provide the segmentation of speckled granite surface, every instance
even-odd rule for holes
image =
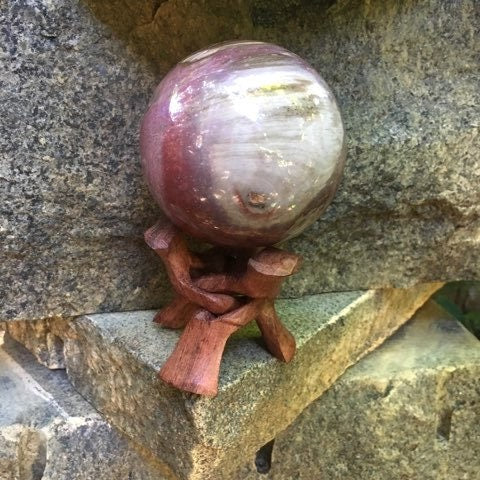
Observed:
[[[144,247],[142,232],[156,217],[155,208],[143,184],[139,167],[138,146],[139,121],[155,82],[149,70],[137,57],[130,54],[84,6],[75,1],[39,1],[1,2],[0,9],[0,177],[1,204],[0,209],[0,269],[2,280],[0,291],[0,319],[49,317],[58,314],[120,309],[156,303],[165,290],[152,254]]]
[[[156,80],[153,71],[163,72],[191,51],[210,43],[234,37],[275,41],[306,58],[321,72],[336,94],[344,114],[349,150],[344,180],[337,196],[324,218],[287,246],[306,257],[303,269],[285,285],[283,295],[292,296],[321,292],[407,285],[425,281],[479,278],[480,138],[478,134],[479,5],[474,0],[417,2],[368,2],[364,0],[264,2],[249,0],[234,3],[208,0],[200,4],[175,0],[164,2],[86,1],[104,25],[78,0],[17,0],[0,4],[0,194],[2,198],[0,224],[1,320],[28,319],[158,307],[168,294],[162,266],[142,242],[142,231],[151,224],[158,213],[141,180],[138,151],[138,124]],[[150,64],[144,63],[140,54],[148,55]]]
[[[105,421],[72,387],[64,371],[52,371],[38,364],[26,350],[7,336],[4,346],[0,337],[0,479],[5,480],[27,479],[32,480],[108,480],[113,478],[121,480],[168,480],[172,478],[167,468],[156,462],[150,463],[140,456],[128,441]]]
[[[285,364],[276,360],[260,344],[258,331],[253,325],[240,331],[229,340],[222,360],[218,396],[212,399],[178,391],[160,381],[157,376],[158,371],[172,351],[179,335],[178,331],[163,329],[152,323],[153,311],[101,314],[81,317],[69,323],[65,339],[65,362],[69,377],[77,390],[114,425],[165,463],[183,480],[214,480],[232,478],[232,471],[254,458],[256,450],[286,427],[314,400],[319,396],[350,366],[365,354],[379,345],[412,315],[440,285],[425,284],[413,289],[390,289],[374,291],[325,294],[278,302],[278,311],[286,325],[296,338],[297,352],[291,363]]]
[[[428,302],[413,318],[385,343],[350,369],[319,399],[308,407],[291,425],[275,439],[268,475],[258,475],[252,462],[233,477],[244,480],[310,480],[321,478],[332,480],[354,479],[371,480],[413,479],[432,480],[479,479],[480,460],[477,454],[480,448],[480,342],[446,312],[432,302]]]
[[[324,217],[297,239],[290,242],[289,247],[304,255],[306,261],[301,272],[287,282],[283,295],[294,296],[301,294],[385,286],[403,286],[424,281],[478,278],[480,262],[480,156],[478,71],[480,67],[480,6],[475,0],[415,2],[344,0],[267,2],[252,0],[230,3],[217,0],[206,0],[201,6],[175,0],[157,3],[145,0],[133,7],[123,0],[106,3],[95,0],[87,0],[97,15],[138,51],[147,55],[158,71],[163,72],[192,51],[210,43],[234,38],[250,38],[276,42],[303,56],[324,76],[336,95],[343,113],[347,135],[348,153],[344,180],[332,206]]]

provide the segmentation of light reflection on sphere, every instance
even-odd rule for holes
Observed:
[[[344,130],[340,113],[332,93],[320,75],[300,57],[276,45],[253,41],[217,44],[196,53],[182,61],[166,75],[156,90],[141,127],[141,148],[144,173],[152,194],[170,220],[184,231],[197,238],[218,245],[245,247],[273,245],[297,235],[319,218],[330,202],[338,186],[345,159]]]

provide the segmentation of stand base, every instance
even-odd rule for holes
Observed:
[[[227,340],[234,332],[251,321],[256,320],[268,350],[281,361],[288,362],[293,358],[295,351],[295,339],[279,319],[275,310],[274,300],[284,279],[298,270],[300,263],[300,256],[274,248],[267,248],[250,256],[237,256],[235,262],[227,261],[227,254],[221,250],[211,251],[204,256],[196,255],[189,251],[181,233],[172,225],[159,222],[145,233],[146,242],[163,260],[171,282],[177,295],[170,304],[158,312],[153,321],[167,328],[185,328],[173,352],[158,374],[162,380],[178,389],[202,395],[213,396],[217,395],[220,363]],[[220,273],[211,273],[219,270],[219,265],[223,265],[224,271]]]

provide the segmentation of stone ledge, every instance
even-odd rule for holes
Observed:
[[[19,344],[6,335],[3,347],[0,334],[0,480],[32,479],[53,480],[105,480],[113,478],[135,480],[168,480],[172,478],[166,467],[156,462],[150,462],[140,455],[128,441],[112,427],[74,390],[64,371],[51,371],[42,366]]]
[[[350,369],[319,399],[307,408],[288,429],[277,436],[274,444],[271,469],[268,475],[259,475],[252,464],[236,474],[235,478],[246,480],[274,479],[278,480],[326,478],[330,480],[343,479],[381,480],[402,479],[443,480],[478,479],[480,470],[480,352],[480,342],[439,306],[430,300],[415,316],[412,320],[379,348]]]
[[[475,0],[415,2],[373,2],[364,0],[264,2],[121,0],[15,0],[0,3],[0,49],[2,57],[0,104],[1,193],[4,200],[0,224],[1,320],[29,320],[57,316],[75,316],[91,312],[156,308],[166,301],[169,289],[161,262],[143,242],[142,232],[154,222],[158,212],[141,177],[138,142],[138,124],[158,79],[139,57],[94,17],[85,4],[131,44],[150,56],[162,72],[196,49],[234,37],[274,41],[302,56],[320,71],[337,96],[346,126],[348,151],[345,177],[334,201],[321,220],[290,243],[289,249],[305,257],[304,268],[284,286],[283,295],[290,297],[333,291],[412,285],[430,281],[479,278],[480,220],[480,136],[478,132],[478,4]]]
[[[22,320],[0,324],[0,330],[3,328],[12,338],[24,346],[32,353],[39,363],[51,369],[65,369],[63,350],[63,338],[65,334],[64,330],[69,319],[51,318],[46,319],[29,321]]]
[[[232,471],[253,458],[257,449],[287,427],[307,406],[324,392],[346,369],[365,354],[379,345],[410,317],[441,284],[426,284],[410,289],[390,289],[374,291],[325,294],[278,302],[279,311],[285,323],[296,337],[298,349],[295,359],[288,366],[276,361],[259,344],[255,328],[244,329],[229,342],[223,359],[218,397],[210,399],[180,392],[169,387],[156,378],[157,372],[172,350],[179,336],[179,332],[162,329],[152,323],[153,311],[88,315],[69,323],[70,332],[65,340],[65,358],[68,374],[76,389],[116,426],[168,465],[182,479],[207,479],[230,478]]]

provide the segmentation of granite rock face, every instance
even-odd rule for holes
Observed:
[[[3,327],[8,333],[10,337],[18,342],[28,349],[35,357],[39,363],[51,369],[64,369],[65,365],[63,351],[63,339],[68,329],[68,322],[63,321],[66,319],[51,318],[43,320],[27,321],[3,322]]]
[[[0,479],[5,480],[109,480],[113,478],[137,480],[168,480],[172,478],[167,468],[156,462],[152,462],[140,455],[130,443],[104,420],[72,387],[63,371],[51,371],[38,364],[28,352],[6,335],[5,345],[0,350]]]
[[[335,479],[388,480],[395,479],[450,480],[477,479],[480,471],[479,453],[480,445],[480,341],[433,302],[428,302],[412,320],[379,348],[351,368],[319,399],[307,408],[293,424],[275,439],[269,475],[259,475],[252,463],[236,475],[241,480],[265,479],[286,480],[293,478],[309,480],[316,478]]]
[[[348,154],[343,183],[332,205],[321,220],[288,246],[305,257],[303,269],[288,282],[283,294],[288,296],[329,291],[411,285],[423,281],[478,279],[480,260],[480,143],[478,113],[480,98],[477,73],[480,67],[480,6],[475,0],[414,2],[346,0],[267,2],[248,0],[233,3],[220,0],[209,0],[195,5],[175,0],[164,2],[142,1],[133,6],[124,0],[109,2],[87,0],[94,13],[137,51],[147,56],[158,71],[164,73],[186,55],[211,43],[238,38],[276,42],[302,56],[318,70],[332,88],[342,109],[347,135]]]
[[[414,479],[453,480],[476,479],[480,466],[476,453],[480,448],[480,342],[431,300],[421,308],[407,325],[350,369],[332,385],[333,381],[357,353],[360,343],[372,348],[378,320],[391,331],[397,322],[393,317],[415,310],[417,301],[397,291],[359,293],[325,294],[315,327],[301,326],[301,308],[293,303],[281,305],[283,313],[297,309],[296,333],[300,349],[300,364],[291,364],[291,372],[278,372],[274,362],[252,339],[254,332],[246,331],[232,340],[225,357],[220,396],[214,401],[176,392],[157,383],[155,371],[171,349],[178,334],[162,330],[159,337],[148,312],[90,316],[79,320],[65,337],[70,375],[83,394],[92,399],[111,420],[145,445],[136,450],[155,447],[148,459],[140,455],[72,389],[63,372],[44,370],[7,335],[6,345],[0,351],[0,479],[33,478],[82,480],[120,478],[139,480],[171,480],[189,478],[255,480],[268,479],[359,478],[367,480]],[[284,431],[275,433],[275,429],[299,407],[299,397],[315,395],[329,389],[301,413]],[[311,297],[304,314],[311,316],[318,299]],[[171,466],[155,461],[152,454],[159,455]],[[309,370],[304,355],[315,360]],[[264,397],[269,409],[260,407]],[[297,378],[303,370],[305,378]]]
[[[349,0],[268,2],[208,0],[200,2],[141,0],[137,2],[87,0],[88,6],[76,0],[16,0],[0,4],[0,153],[0,187],[3,200],[0,217],[1,320],[31,319],[158,307],[169,293],[161,264],[143,243],[142,233],[159,214],[141,179],[138,149],[138,126],[156,80],[153,71],[162,73],[196,49],[218,41],[236,38],[274,41],[306,58],[324,77],[338,99],[346,127],[348,151],[344,180],[334,202],[323,218],[287,246],[305,257],[303,269],[285,285],[284,296],[414,284],[419,282],[477,278],[480,270],[479,237],[480,180],[478,120],[479,91],[478,87],[480,8],[475,0],[416,2]]]
[[[480,262],[480,141],[478,115],[480,91],[477,87],[477,73],[480,66],[480,44],[475,40],[480,32],[480,10],[478,2],[438,0],[429,2],[388,2],[338,1],[320,18],[307,22],[304,28],[305,35],[298,45],[332,85],[344,114],[349,150],[343,185],[327,215],[290,246],[305,254],[305,268],[286,293],[295,294],[323,289],[351,288],[363,285],[373,288],[389,285],[402,286],[422,281],[478,278]]]
[[[153,311],[89,315],[72,321],[65,342],[65,359],[68,375],[76,389],[115,426],[170,467],[180,479],[201,480],[232,478],[232,471],[255,457],[256,450],[284,429],[314,400],[319,396],[351,365],[366,353],[380,344],[421,306],[440,284],[426,284],[410,290],[393,289],[320,295],[278,302],[279,314],[297,340],[297,353],[292,363],[284,364],[276,360],[258,343],[259,332],[252,326],[238,332],[228,343],[222,362],[218,396],[212,399],[181,392],[166,385],[158,379],[157,372],[170,354],[179,336],[179,332],[163,329],[152,323]]]
[[[0,291],[0,320],[42,318],[106,310],[118,310],[157,303],[164,296],[165,288],[158,266],[152,261],[153,255],[143,243],[142,232],[158,215],[141,178],[138,150],[139,123],[155,81],[149,70],[137,56],[133,56],[82,4],[74,0],[16,0],[0,3],[0,194],[2,198],[0,209],[0,269],[2,280]]]

